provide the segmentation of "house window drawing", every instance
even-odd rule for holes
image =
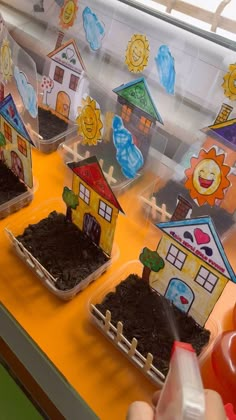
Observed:
[[[179,196],[179,200],[173,219],[167,222],[162,222],[156,225],[162,232],[162,236],[157,246],[156,253],[159,259],[166,261],[166,263],[162,265],[160,270],[155,270],[153,265],[150,270],[148,276],[150,286],[159,293],[172,301],[174,305],[194,318],[199,325],[204,326],[216,303],[223,291],[228,281],[232,281],[236,283],[236,277],[217,232],[212,220],[209,216],[205,217],[185,218],[188,214],[191,206],[183,197]],[[183,218],[178,219],[178,215]]]
[[[27,144],[25,140],[24,140],[19,136],[17,136],[17,141],[18,149],[23,155],[27,157]]]
[[[123,120],[124,121],[129,122],[131,118],[132,114],[132,108],[126,105],[123,105],[122,108],[121,117]]]
[[[146,134],[148,134],[150,130],[151,126],[151,121],[148,119],[142,116],[139,121],[139,125],[138,127],[140,131]]]
[[[101,199],[99,202],[98,214],[103,217],[103,218],[109,222],[111,222],[112,216],[112,208],[103,201]]]
[[[54,50],[48,54],[50,61],[50,65],[49,72],[47,76],[54,81],[52,89],[47,94],[47,104],[45,104],[48,108],[54,110],[60,117],[74,121],[76,118],[77,108],[81,105],[82,97],[88,86],[88,80],[85,76],[85,67],[76,42],[72,39],[62,44],[63,39],[63,35],[60,31]]]
[[[10,126],[5,122],[4,123],[4,135],[7,141],[8,140],[10,142],[12,142],[12,130]]]
[[[31,153],[31,145],[35,145],[32,141],[21,117],[17,110],[15,103],[11,94],[9,94],[0,102],[0,132],[4,135],[8,142],[7,147],[2,148],[3,156],[5,164],[31,189],[33,186],[32,164]]]
[[[80,183],[79,188],[79,196],[85,203],[89,204],[90,198],[90,190],[85,187],[82,183]]]
[[[71,162],[66,165],[73,171],[72,191],[78,198],[78,204],[76,208],[72,208],[71,220],[75,224],[93,240],[107,255],[111,255],[116,223],[119,212],[123,212],[118,201],[105,177],[96,157],[93,156],[78,162]]]
[[[218,280],[218,276],[215,275],[208,270],[204,267],[200,267],[199,271],[195,279],[196,282],[209,292],[212,293],[213,290]]]
[[[79,81],[79,77],[75,76],[76,75],[71,74],[70,80],[69,87],[71,90],[76,91],[78,86]]]
[[[146,79],[142,77],[115,88],[113,91],[117,96],[117,100],[121,107],[121,117],[125,127],[132,135],[135,140],[135,144],[140,150],[145,160],[147,156],[151,141],[151,136],[150,131],[152,127],[155,127],[157,122],[163,124],[162,119],[152,98]]]
[[[63,83],[64,74],[64,70],[58,66],[55,67],[54,77],[54,81],[55,81],[61,84]]]
[[[185,262],[186,258],[186,254],[180,250],[174,245],[171,245],[168,251],[166,258],[166,260],[176,267],[180,270],[181,270]]]

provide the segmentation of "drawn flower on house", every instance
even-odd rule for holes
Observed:
[[[88,96],[82,99],[82,106],[78,108],[78,116],[76,119],[78,126],[78,134],[82,136],[83,140],[83,144],[95,145],[102,140],[102,132],[103,124],[101,118],[101,112],[100,108],[98,104],[95,100]]]
[[[11,80],[13,74],[12,69],[13,64],[12,59],[10,46],[9,42],[7,38],[5,38],[2,43],[0,53],[0,68],[3,78],[4,81],[7,82]]]
[[[236,64],[230,64],[228,69],[229,71],[223,76],[224,81],[222,85],[222,88],[223,86],[225,96],[229,98],[231,101],[236,100]]]

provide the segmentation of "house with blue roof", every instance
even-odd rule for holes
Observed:
[[[10,169],[27,185],[32,189],[33,183],[32,166],[31,149],[31,145],[33,145],[31,138],[17,109],[15,103],[11,94],[8,94],[0,103],[0,131],[5,139],[5,144],[4,148],[1,148],[1,158]]]
[[[123,121],[125,127],[130,131],[133,136],[133,140],[135,144],[142,152],[144,159],[146,158],[150,144],[151,138],[151,128],[155,126],[157,122],[163,125],[163,121],[154,102],[147,82],[145,78],[143,77],[131,81],[112,90],[117,96],[118,102],[120,105],[118,114],[119,113]]]
[[[221,241],[218,235],[215,227],[210,217],[199,217],[179,220],[174,218],[170,221],[157,224],[157,226],[162,232],[162,237],[157,247],[157,253],[164,260],[163,268],[157,272],[151,271],[149,275],[149,282],[150,286],[171,301],[181,310],[192,316],[199,325],[204,326],[208,318],[225,287],[228,281],[236,282],[236,277],[228,259]],[[181,199],[177,207],[181,205]]]

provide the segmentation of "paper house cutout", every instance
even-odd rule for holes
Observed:
[[[132,133],[134,141],[137,146],[142,152],[145,160],[150,144],[150,141],[146,141],[149,139],[151,127],[155,126],[156,122],[163,124],[162,119],[154,103],[147,83],[144,77],[142,77],[113,89],[113,92],[117,94],[118,98],[118,102],[122,105],[121,117],[126,128]]]
[[[49,72],[49,76],[53,81],[53,88],[47,95],[47,103],[49,107],[65,118],[75,120],[77,109],[81,101],[83,95],[79,92],[83,90],[81,84],[85,83],[84,75],[85,67],[81,56],[75,41],[72,39],[62,45],[63,33],[60,32],[57,40],[56,47],[53,51],[48,54],[48,56],[51,60]]]
[[[1,150],[1,158],[10,169],[26,184],[32,189],[33,183],[31,151],[31,146],[33,143],[17,109],[11,94],[8,94],[0,103],[0,130],[5,138],[6,145]]]
[[[224,200],[220,204],[220,206],[230,213],[234,213],[236,209],[235,194],[236,196],[236,178],[235,174],[236,164],[236,118],[232,119],[228,119],[229,116],[233,109],[232,107],[227,104],[222,104],[220,111],[217,116],[215,122],[210,126],[201,130],[208,135],[202,147],[207,150],[214,146],[220,152],[225,154],[225,163],[233,169],[228,176],[228,178],[231,184],[230,188],[225,193]]]
[[[214,225],[210,217],[199,217],[192,219],[174,220],[157,224],[158,228],[162,230],[163,234],[156,251],[161,259],[164,261],[163,268],[157,272],[151,271],[149,275],[149,280],[150,286],[168,299],[172,301],[175,306],[192,316],[199,325],[204,326],[223,290],[229,280],[236,282],[235,274],[229,262],[221,242]],[[182,205],[180,196],[180,203],[178,206]]]
[[[115,229],[118,214],[123,211],[120,205],[108,183],[104,175],[96,157],[90,157],[79,162],[68,163],[68,166],[73,172],[72,190],[74,194],[78,195],[78,205],[76,209],[72,211],[72,221],[91,238],[93,242],[103,249],[106,254],[111,255]]]

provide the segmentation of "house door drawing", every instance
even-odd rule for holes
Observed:
[[[91,239],[92,241],[98,245],[99,245],[101,233],[101,227],[100,225],[95,218],[91,214],[87,213],[84,214],[83,225],[83,232],[87,234]]]
[[[67,118],[69,118],[70,106],[70,98],[68,94],[65,92],[61,91],[59,92],[58,93],[56,103],[56,111],[62,115]]]
[[[183,281],[177,278],[172,278],[169,283],[165,293],[165,297],[169,300],[173,302],[173,304],[177,307],[182,311],[187,313],[189,310],[195,298],[194,293],[190,287]]]
[[[11,151],[11,168],[12,170],[20,179],[24,181],[24,168],[21,160],[17,153],[15,151]]]

